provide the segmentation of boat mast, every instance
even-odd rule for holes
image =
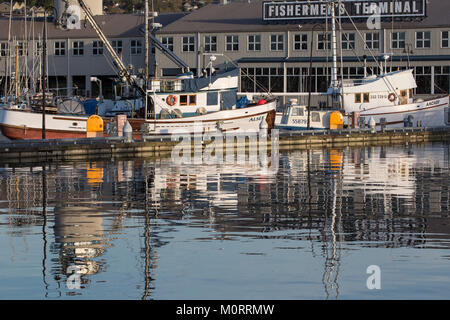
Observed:
[[[26,5],[27,7],[27,2],[28,1],[24,0],[24,40],[23,46],[25,74],[25,90],[28,91],[28,48],[29,42],[28,44],[27,24],[27,10]]]
[[[338,77],[337,56],[337,47],[336,24],[336,16],[335,9],[336,1],[332,0],[330,2],[331,7],[332,23],[332,69],[331,76],[332,98],[332,106],[336,108],[339,103],[339,99],[338,95],[339,89]]]
[[[15,54],[15,93],[16,99],[17,101],[19,94],[20,96],[19,80],[20,82],[19,69],[19,43],[20,42],[16,41]]]
[[[146,93],[144,97],[145,109],[145,113],[144,117],[145,121],[147,119],[148,105],[148,99],[147,92],[148,90],[149,72],[149,25],[148,27],[149,11],[148,0],[145,0],[145,77],[144,81],[145,91]]]
[[[46,34],[46,25],[47,17],[45,9],[44,10],[44,23],[43,28],[42,57],[43,57],[42,62],[42,139],[46,139],[45,116],[45,112],[46,92],[46,60],[46,44],[47,46],[46,39],[47,41]]]
[[[10,62],[11,56],[11,31],[12,15],[13,1],[11,0],[10,3],[9,21],[8,30],[8,41],[6,50],[8,51],[7,56],[5,61],[6,67],[5,72],[5,83],[4,92],[5,100],[8,95],[8,82],[10,83],[11,83],[11,74],[10,70],[11,66],[10,67],[11,60]],[[9,76],[6,76],[7,72]],[[8,77],[9,77],[9,81],[8,81]]]

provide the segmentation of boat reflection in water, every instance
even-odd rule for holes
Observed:
[[[354,251],[372,248],[392,250],[398,248],[450,250],[450,226],[448,215],[450,203],[449,177],[449,145],[428,144],[412,146],[376,147],[296,151],[280,154],[278,166],[238,163],[177,165],[169,159],[57,164],[43,167],[5,168],[0,171],[0,204],[1,214],[0,234],[7,233],[11,239],[37,234],[42,238],[43,254],[42,262],[43,284],[49,297],[102,292],[102,297],[171,298],[229,298],[234,291],[257,292],[260,284],[271,287],[271,294],[257,296],[263,298],[283,298],[311,297],[333,299],[361,294],[360,288],[348,280],[348,273],[356,273],[352,266],[359,263],[349,255]],[[82,281],[80,289],[69,289],[64,285],[74,272],[73,266],[78,266]],[[299,284],[292,297],[281,289],[286,281]],[[264,278],[249,282],[260,270],[276,270],[280,268],[284,271],[276,274],[264,272]],[[214,279],[213,283],[221,289],[214,293],[203,279]],[[414,276],[418,278],[426,264],[419,264]],[[235,286],[226,291],[230,278],[236,279]],[[196,297],[185,286],[196,287]],[[225,249],[213,252],[216,244]],[[319,263],[322,268],[306,269]],[[291,252],[288,259],[283,252]]]

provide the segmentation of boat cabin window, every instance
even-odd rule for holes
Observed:
[[[171,92],[175,90],[175,85],[174,81],[164,81],[163,84],[163,92]]]
[[[370,97],[369,93],[364,93],[363,96],[363,101],[364,103],[368,103],[370,102],[370,98],[368,97]]]
[[[361,103],[362,99],[361,101],[361,93],[356,93],[355,96],[355,103]]]
[[[409,89],[409,97],[412,98],[414,94],[414,90],[413,89]]]
[[[207,93],[207,105],[209,106],[214,105],[218,105],[218,93],[216,92],[211,92]]]
[[[314,122],[320,122],[320,114],[317,112],[312,112],[311,115],[311,121]]]
[[[303,108],[300,108],[296,107],[298,108],[293,108],[292,111],[291,115],[294,116],[304,116],[304,112]]]
[[[180,106],[186,106],[188,103],[188,96],[186,95],[180,95]]]
[[[401,90],[400,94],[402,98],[406,98],[407,96],[407,90]]]
[[[195,106],[196,104],[196,95],[189,95],[189,105],[191,106]]]

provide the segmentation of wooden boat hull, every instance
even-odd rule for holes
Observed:
[[[11,139],[42,139],[42,114],[23,110],[18,110],[4,109],[0,108],[0,127],[3,135]],[[46,114],[45,118],[46,122],[46,139],[80,138],[86,138],[86,126],[88,117],[86,116],[65,115],[51,114]]]

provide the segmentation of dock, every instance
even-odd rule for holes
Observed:
[[[172,150],[180,141],[173,141],[171,136],[148,136],[141,140],[129,141],[123,137],[68,139],[36,140],[0,140],[0,163],[6,164],[38,162],[81,161],[104,160],[114,158],[159,158],[170,157]],[[316,130],[312,131],[279,131],[277,143],[279,151],[334,147],[341,148],[351,146],[357,147],[415,143],[436,142],[450,142],[450,126],[441,128],[406,128],[386,129],[382,131],[370,129]],[[234,148],[249,148],[249,139],[237,139],[234,143]],[[270,134],[266,139],[268,151],[272,146]],[[209,143],[202,143],[203,147]]]

